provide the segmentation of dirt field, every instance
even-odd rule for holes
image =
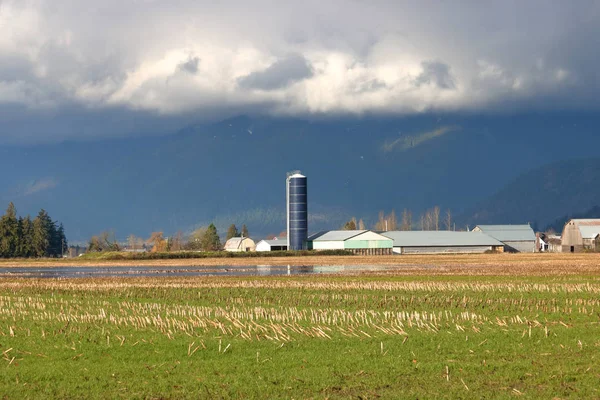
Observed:
[[[274,257],[270,258],[225,258],[203,259],[100,261],[75,259],[9,260],[0,260],[0,267],[22,267],[26,266],[39,267],[96,266],[106,267],[117,266],[226,266],[272,265],[277,266],[284,265],[300,266],[304,265],[369,266],[394,266],[394,270],[386,273],[396,274],[457,275],[554,275],[577,274],[594,275],[600,273],[600,254],[569,254],[565,253],[547,254],[506,254],[448,255],[335,256]]]

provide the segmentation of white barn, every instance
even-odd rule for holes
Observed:
[[[288,249],[287,240],[267,239],[259,241],[256,245],[256,252],[269,251],[280,251]]]
[[[250,238],[246,237],[233,237],[228,240],[225,244],[224,249],[225,251],[234,252],[244,252],[255,251],[256,246],[254,241]]]

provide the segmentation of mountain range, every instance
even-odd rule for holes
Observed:
[[[300,170],[309,178],[309,230],[336,229],[353,216],[364,219],[368,226],[376,221],[378,211],[410,209],[416,222],[418,214],[435,205],[452,210],[459,224],[529,222],[544,225],[565,214],[586,210],[597,203],[600,172],[598,124],[600,117],[588,114],[453,116],[428,114],[410,117],[369,116],[301,119],[289,117],[236,117],[216,123],[190,125],[177,132],[157,137],[139,137],[0,147],[0,203],[14,202],[20,215],[35,214],[41,207],[63,223],[70,242],[86,241],[92,234],[111,229],[121,240],[131,233],[144,237],[159,229],[169,235],[179,230],[186,232],[214,221],[222,234],[230,223],[247,225],[252,236],[259,237],[285,230],[285,176],[289,170]]]

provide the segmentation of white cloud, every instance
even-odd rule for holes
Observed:
[[[48,190],[54,188],[58,186],[58,182],[53,178],[42,178],[42,179],[30,182],[23,186],[21,193],[25,196],[29,196],[42,191]]]
[[[493,111],[506,102],[521,101],[525,106],[569,108],[588,103],[600,87],[597,74],[600,58],[595,50],[600,30],[599,3],[582,1],[575,5],[542,1],[519,2],[437,3],[385,1],[359,2],[341,0],[292,2],[230,0],[225,2],[178,0],[172,2],[121,0],[3,0],[0,5],[0,105],[24,106],[33,117],[42,110],[79,106],[94,110],[117,107],[170,116],[192,113],[209,118],[217,110],[229,115],[249,107],[272,113],[354,113],[373,112],[412,113],[434,110]]]

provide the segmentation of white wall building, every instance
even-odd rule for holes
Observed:
[[[265,239],[260,241],[256,244],[256,252],[267,251],[278,251],[287,250],[288,246],[287,245],[287,240],[269,239],[270,240]]]

